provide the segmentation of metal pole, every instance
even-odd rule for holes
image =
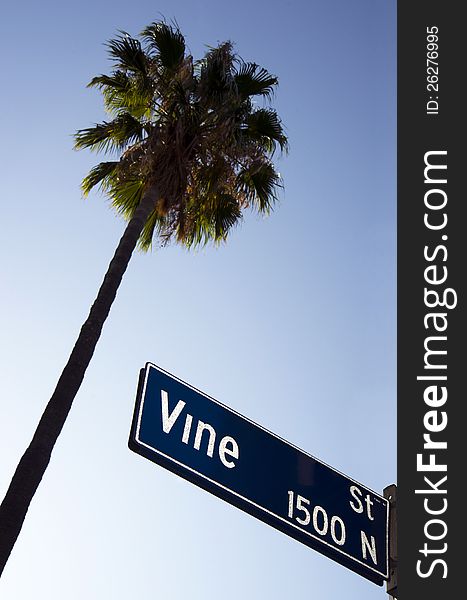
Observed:
[[[386,487],[383,492],[384,497],[388,499],[390,504],[389,515],[389,579],[386,583],[386,590],[390,597],[396,600],[397,596],[398,571],[397,566],[398,562],[397,539],[397,486],[393,484]]]

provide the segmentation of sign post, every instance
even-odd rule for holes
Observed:
[[[384,497],[388,499],[390,504],[389,535],[389,575],[388,580],[386,583],[386,590],[389,596],[394,599],[397,599],[398,571],[397,532],[397,485],[389,485],[384,490]]]
[[[152,364],[148,363],[141,374],[135,410],[129,441],[130,449],[201,487],[379,585],[389,578],[389,501],[385,498],[296,447],[217,401]]]

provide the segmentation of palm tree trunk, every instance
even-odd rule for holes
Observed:
[[[146,220],[158,200],[157,189],[153,187],[148,190],[127,226],[111,261],[97,296],[83,325],[77,340],[52,396],[46,407],[30,444],[19,463],[0,508],[0,577],[19,534],[31,501],[47,468],[53,448],[65,422],[100,337],[103,326]]]

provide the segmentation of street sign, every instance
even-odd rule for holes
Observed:
[[[381,586],[388,577],[388,546],[389,502],[385,498],[322,462],[153,364],[148,363],[141,372],[135,409],[129,441],[130,449],[201,487]]]

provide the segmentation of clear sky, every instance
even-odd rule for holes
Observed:
[[[395,93],[395,0],[236,0],[89,1],[10,2],[2,11],[1,186],[2,204],[0,326],[0,493],[2,497],[66,360],[124,227],[97,194],[83,201],[78,183],[97,159],[95,155],[72,151],[72,133],[105,118],[99,93],[85,88],[90,78],[110,68],[103,43],[121,29],[135,35],[160,15],[177,19],[195,58],[209,46],[230,38],[241,56],[265,66],[280,78],[275,105],[286,126],[291,145],[290,155],[277,162],[286,184],[276,211],[266,220],[249,215],[224,247],[192,253],[173,247],[134,256],[85,379],[0,584],[1,600],[205,599],[298,598],[371,600],[386,593],[377,586],[224,502],[127,450],[127,442],[139,369],[150,360],[378,492],[396,479],[395,262]]]

